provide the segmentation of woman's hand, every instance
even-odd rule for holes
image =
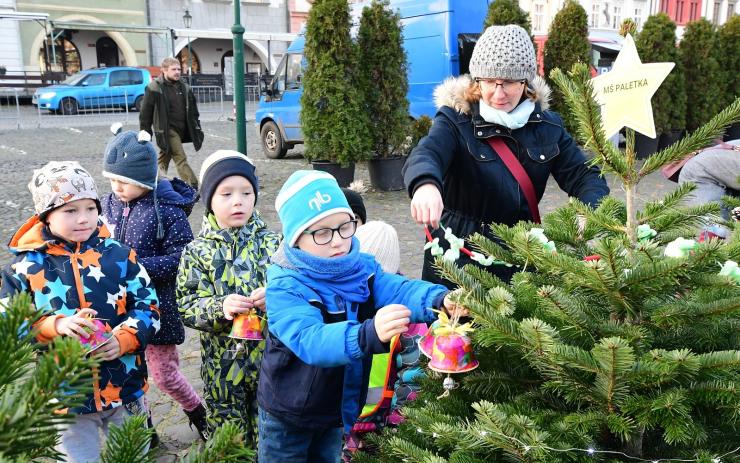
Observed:
[[[428,183],[417,188],[413,195],[410,208],[412,218],[418,223],[424,225],[430,225],[435,229],[438,227],[444,205],[440,192],[434,184]]]
[[[224,316],[227,320],[233,320],[235,315],[249,312],[254,306],[252,300],[248,297],[238,294],[231,294],[224,299],[222,308]]]
[[[95,331],[97,328],[91,319],[93,317],[98,313],[92,309],[86,308],[71,316],[65,317],[59,317],[55,322],[55,330],[61,335],[72,337],[78,339],[83,338],[87,339],[89,336],[83,327],[88,327],[91,331]]]

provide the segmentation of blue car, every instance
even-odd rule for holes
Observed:
[[[44,109],[61,114],[73,115],[81,111],[93,109],[103,109],[126,108],[140,110],[145,89],[151,78],[149,70],[132,67],[111,67],[85,70],[72,75],[62,83],[37,89],[32,98],[32,103],[40,109]]]

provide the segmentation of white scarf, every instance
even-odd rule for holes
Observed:
[[[528,121],[531,114],[535,108],[535,103],[527,98],[510,112],[502,111],[487,105],[483,99],[480,100],[480,115],[487,122],[501,125],[513,130],[523,127]]]

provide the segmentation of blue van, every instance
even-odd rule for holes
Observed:
[[[407,95],[411,117],[418,118],[424,115],[433,117],[436,111],[433,100],[433,89],[446,78],[467,73],[469,60],[476,41],[481,32],[490,0],[390,0],[391,8],[399,10],[403,27],[404,47],[407,54],[409,90]],[[266,156],[275,159],[284,157],[288,150],[303,142],[300,118],[301,81],[305,63],[303,52],[305,40],[302,34],[291,43],[271,80],[262,84],[262,92],[256,113],[256,124]],[[369,0],[352,5],[353,23],[358,24],[363,7],[369,5]]]

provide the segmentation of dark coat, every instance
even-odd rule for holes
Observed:
[[[534,185],[538,201],[542,199],[549,176],[553,176],[562,190],[594,207],[602,197],[609,194],[609,189],[598,168],[588,166],[586,157],[564,127],[559,114],[547,110],[548,87],[541,78],[536,78],[532,84],[538,99],[527,124],[514,130],[484,121],[479,114],[479,104],[465,99],[465,92],[473,83],[467,76],[447,80],[434,92],[438,110],[428,135],[419,142],[410,155],[404,167],[404,181],[410,196],[423,184],[434,183],[442,194],[444,209],[441,220],[458,237],[466,237],[476,232],[491,237],[487,225],[493,223],[512,224],[533,219],[521,187],[503,162],[486,141],[490,137],[501,137],[526,170]],[[510,276],[510,270],[496,267],[493,272],[507,280]],[[429,275],[431,255],[428,250],[425,255],[425,278]],[[443,232],[438,230],[436,235],[442,243]],[[463,257],[458,264],[463,265],[469,262]]]
[[[162,88],[164,77],[160,75],[146,86],[139,118],[140,128],[155,136],[157,146],[165,152],[169,151],[169,134],[168,105]],[[195,97],[190,86],[180,80],[177,85],[181,85],[186,96],[185,102],[187,133],[183,134],[182,143],[192,142],[196,151],[201,148],[204,136],[199,119],[199,113]]]
[[[149,193],[138,199],[129,203],[124,203],[111,192],[102,202],[103,212],[114,239],[121,242],[135,250],[141,263],[151,278],[156,290],[159,301],[161,328],[150,343],[158,345],[181,344],[184,340],[184,329],[178,309],[175,292],[178,267],[182,251],[193,239],[193,234],[187,218],[197,198],[195,190],[180,179],[170,180],[159,180],[156,192],[157,205],[164,234],[162,239],[157,239],[158,220],[154,206],[154,193]]]

